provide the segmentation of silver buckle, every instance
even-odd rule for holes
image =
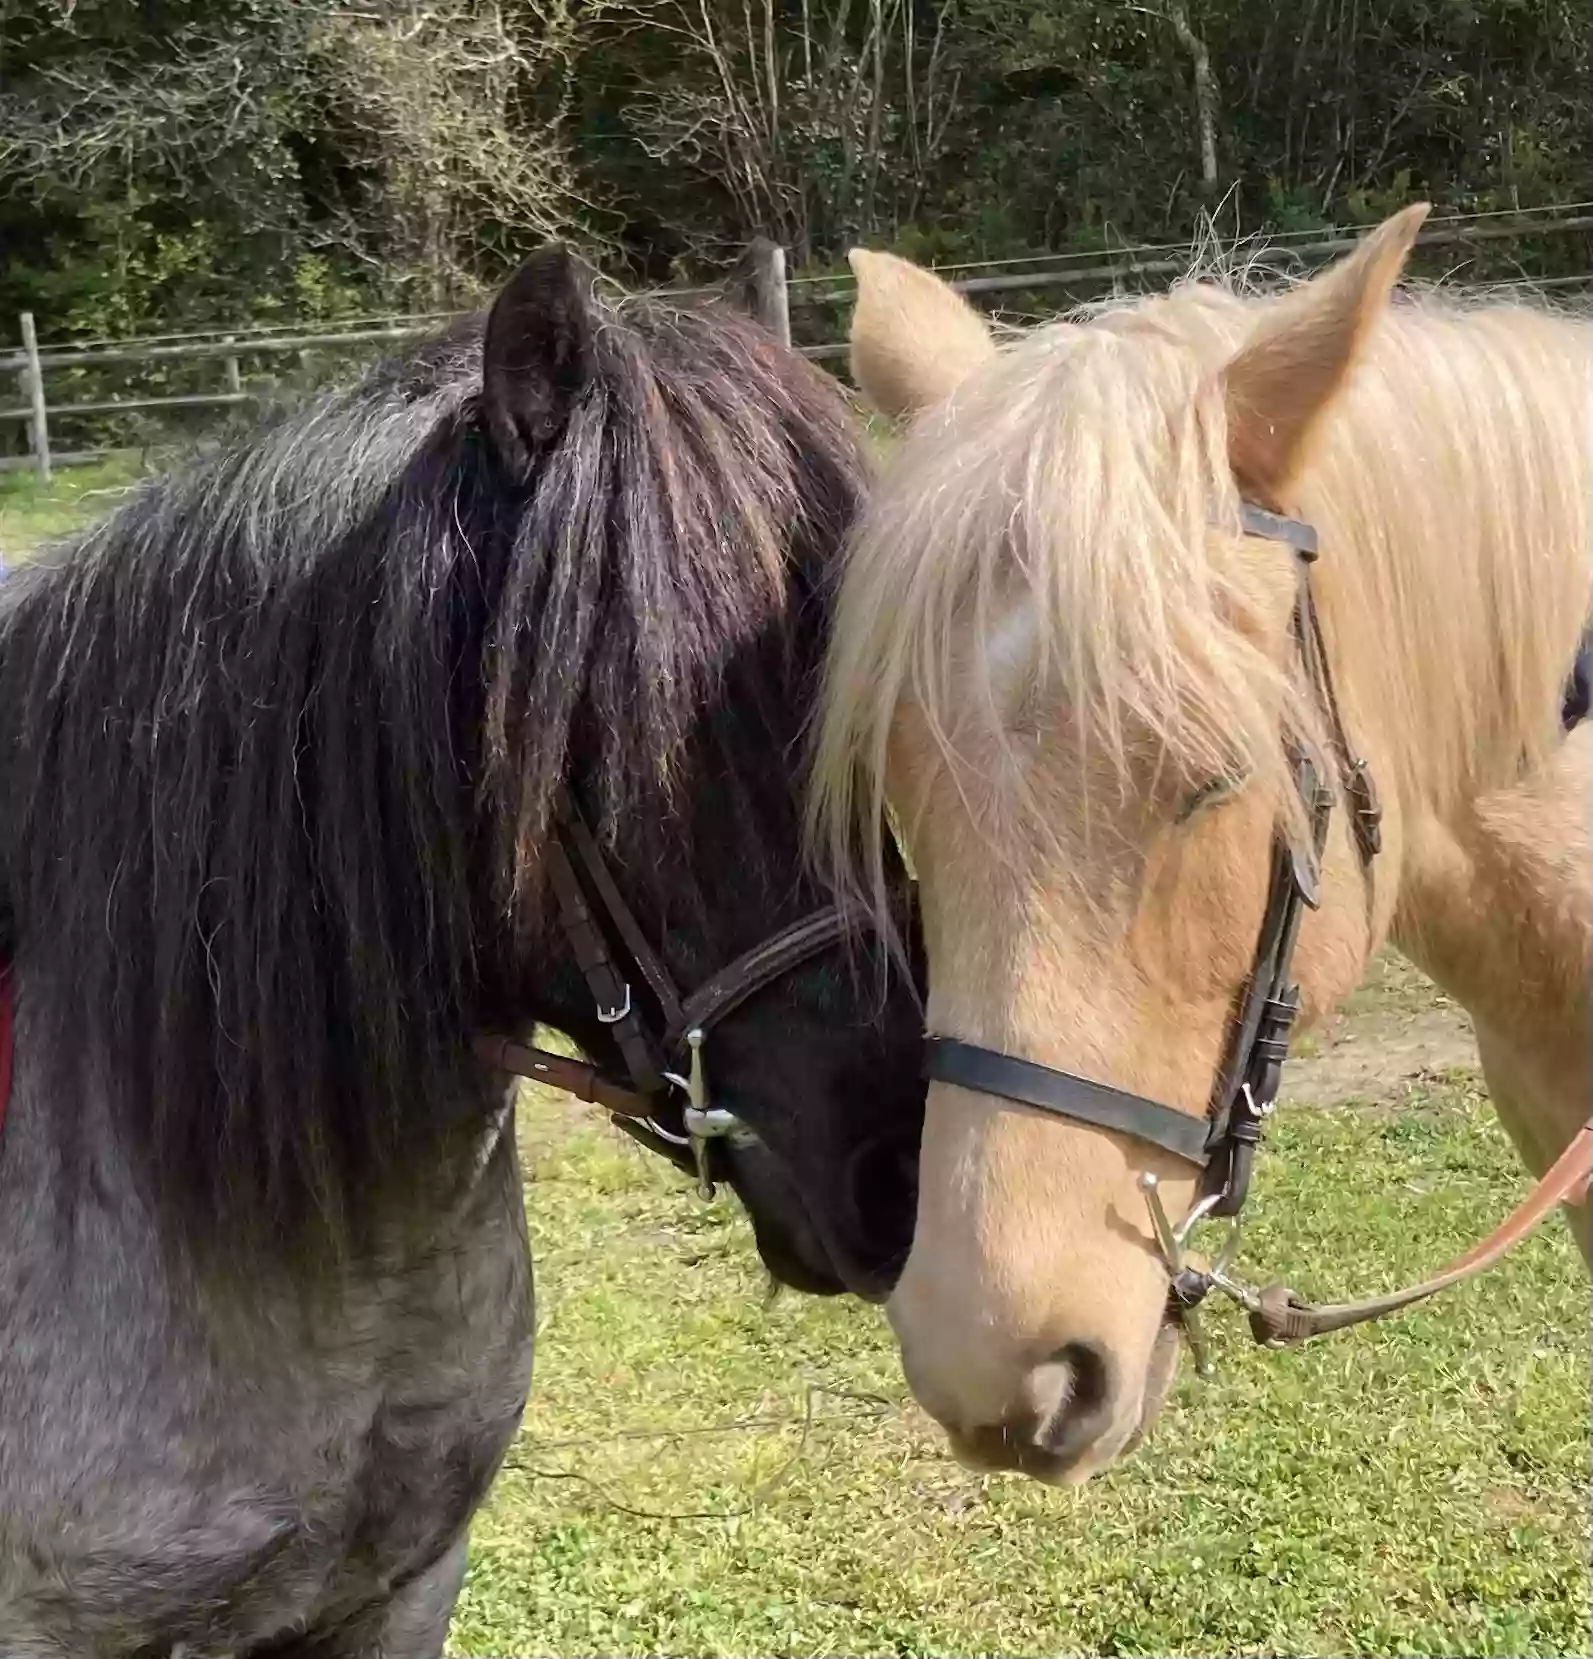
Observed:
[[[632,1010],[632,992],[629,982],[622,982],[623,996],[622,1005],[617,1009],[606,1009],[599,1006],[596,1011],[596,1020],[605,1025],[614,1025],[628,1017]]]

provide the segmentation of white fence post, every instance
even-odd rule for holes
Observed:
[[[51,469],[45,392],[33,314],[25,310],[20,317],[21,340],[28,362],[22,374],[31,408],[29,421],[30,439],[37,473],[42,483],[49,484],[52,476]]]
[[[230,395],[237,396],[241,394],[242,386],[239,359],[235,354],[224,358],[227,390]],[[235,344],[235,336],[226,334],[223,338],[225,344]]]

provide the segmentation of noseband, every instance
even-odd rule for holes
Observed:
[[[949,1038],[927,1038],[925,1072],[929,1079],[1039,1109],[1081,1124],[1114,1131],[1169,1152],[1201,1172],[1197,1201],[1176,1227],[1163,1209],[1154,1172],[1140,1176],[1156,1241],[1171,1278],[1169,1314],[1184,1326],[1202,1374],[1210,1370],[1195,1308],[1215,1287],[1247,1309],[1255,1339],[1273,1347],[1392,1312],[1489,1266],[1546,1213],[1588,1182],[1593,1162],[1593,1130],[1583,1130],[1525,1201],[1490,1238],[1433,1279],[1389,1297],[1313,1308],[1280,1285],[1257,1292],[1229,1275],[1239,1236],[1237,1219],[1215,1262],[1205,1268],[1187,1264],[1183,1248],[1193,1226],[1203,1218],[1236,1218],[1243,1206],[1266,1119],[1273,1110],[1301,993],[1290,975],[1303,912],[1319,905],[1321,865],[1335,794],[1304,749],[1292,748],[1293,779],[1310,828],[1308,853],[1275,828],[1266,903],[1251,970],[1228,1022],[1224,1055],[1203,1120],[1131,1092],[995,1050]],[[1301,667],[1327,723],[1329,742],[1364,879],[1370,887],[1372,862],[1381,848],[1381,809],[1369,768],[1351,747],[1336,697],[1310,581],[1319,546],[1314,527],[1247,502],[1240,507],[1240,528],[1247,535],[1283,544],[1293,553],[1297,578],[1291,630]]]
[[[594,836],[567,794],[556,803],[554,831],[546,852],[547,868],[562,930],[590,991],[599,1022],[611,1030],[628,1072],[628,1082],[614,1079],[595,1066],[496,1033],[476,1038],[475,1053],[492,1068],[536,1081],[607,1109],[616,1125],[649,1148],[669,1157],[688,1151],[704,1198],[713,1192],[708,1143],[742,1127],[735,1115],[711,1104],[703,1047],[715,1026],[740,1005],[810,959],[842,942],[849,928],[841,909],[829,906],[776,933],[732,961],[689,994],[683,996],[620,893]],[[660,1122],[660,1113],[678,1098],[684,1132],[678,1133]],[[651,1025],[638,1004],[637,987],[645,987],[659,1018]]]

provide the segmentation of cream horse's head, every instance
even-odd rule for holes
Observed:
[[[1323,744],[1322,716],[1301,680],[1291,628],[1298,570],[1287,548],[1241,533],[1240,502],[1286,512],[1385,307],[1426,209],[1417,207],[1380,226],[1345,262],[1280,298],[1249,301],[1198,287],[998,344],[980,318],[936,277],[890,256],[858,253],[852,363],[866,395],[905,428],[855,546],[838,612],[817,768],[819,817],[840,843],[888,797],[907,835],[921,884],[930,967],[929,1030],[1128,1090],[1199,1120],[1205,1116],[1235,1003],[1252,969],[1275,835],[1304,835],[1293,764],[1298,747]],[[1166,1392],[1177,1349],[1167,1318],[1168,1282],[1138,1180],[1154,1172],[1172,1208],[1193,1201],[1194,1167],[1147,1142],[937,1082],[929,1091],[915,1245],[889,1308],[911,1387],[971,1462],[1072,1481],[1101,1469],[1143,1432]],[[1354,983],[1388,915],[1368,886],[1339,811],[1321,863],[1321,909],[1310,917],[1294,962],[1307,1004],[1328,1005]]]

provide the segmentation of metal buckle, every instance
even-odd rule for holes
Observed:
[[[600,1006],[596,1007],[596,1018],[602,1025],[614,1025],[628,1017],[632,1010],[632,993],[630,983],[622,981],[623,997],[622,1005],[617,1009],[606,1009]]]

